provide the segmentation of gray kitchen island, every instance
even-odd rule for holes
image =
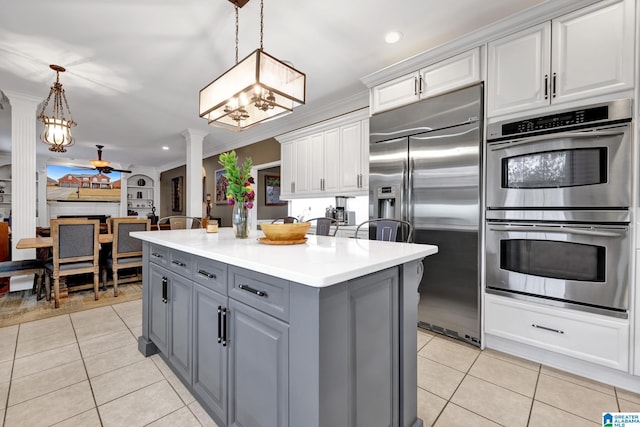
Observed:
[[[264,245],[254,238],[236,240],[230,229],[221,229],[219,233],[207,233],[203,230],[184,230],[137,232],[130,234],[143,241],[143,324],[138,349],[146,356],[158,353],[220,426],[254,427],[423,426],[417,415],[417,376],[416,339],[418,287],[422,273],[422,259],[437,252],[435,246],[316,236],[309,236],[306,243],[298,245]]]

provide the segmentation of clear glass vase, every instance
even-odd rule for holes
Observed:
[[[233,230],[236,238],[248,238],[249,234],[249,227],[250,211],[247,207],[247,202],[236,202],[233,207],[232,222]]]

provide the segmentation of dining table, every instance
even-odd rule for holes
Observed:
[[[53,247],[53,238],[50,236],[36,236],[38,237],[24,238],[20,239],[16,245],[16,249],[38,249],[37,258],[42,262],[46,262],[50,255],[50,251]],[[107,244],[113,242],[113,234],[99,234],[98,238],[99,244]],[[69,290],[66,285],[66,281],[62,280],[60,287],[61,296],[66,296]],[[85,284],[87,285],[74,286],[74,290],[79,290],[92,288],[94,284]],[[34,286],[34,291],[37,295],[39,301],[42,297],[40,294],[40,288],[38,285],[37,290]]]
[[[46,237],[42,236],[37,236],[39,237],[25,238],[20,239],[16,245],[16,249],[30,249],[53,248],[53,238],[49,236]],[[113,243],[113,234],[99,234],[98,240],[100,244]]]

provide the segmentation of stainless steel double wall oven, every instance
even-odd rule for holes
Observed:
[[[488,128],[487,165],[486,288],[488,292],[619,317],[627,317],[630,268],[631,235],[629,231],[632,179],[632,163],[631,100],[625,99],[543,116],[490,124]]]

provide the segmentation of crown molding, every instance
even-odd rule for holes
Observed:
[[[514,33],[540,23],[601,1],[602,0],[553,0],[532,7],[521,12],[490,24],[475,31],[391,65],[361,78],[362,83],[370,88],[398,77],[412,73],[424,67],[438,62],[501,37]]]

